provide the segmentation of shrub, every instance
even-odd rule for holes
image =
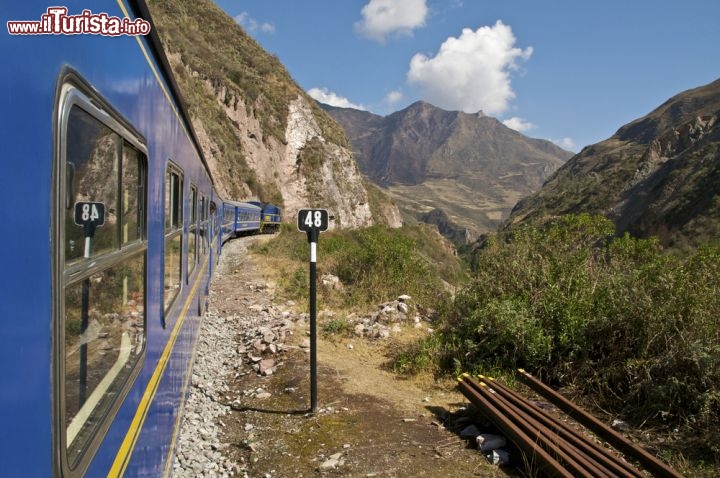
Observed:
[[[490,236],[475,258],[476,275],[443,311],[436,359],[448,372],[457,369],[476,371],[503,369],[511,373],[517,366],[540,372],[555,385],[573,385],[581,392],[593,394],[595,402],[637,424],[647,421],[677,426],[690,425],[707,436],[706,445],[720,454],[720,442],[712,431],[720,416],[720,256],[719,247],[705,247],[679,257],[661,249],[658,239],[637,239],[629,236],[615,237],[613,225],[606,219],[587,215],[565,216],[539,226],[528,226]]]
[[[353,329],[348,321],[343,319],[328,319],[321,324],[320,330],[324,337],[330,337],[338,335],[343,336],[348,336],[352,334]]]
[[[378,226],[373,227],[351,232],[349,239],[340,240],[342,247],[330,240],[328,244],[329,248],[336,251],[335,272],[343,284],[349,287],[351,300],[357,303],[378,303],[406,293],[420,300],[432,300],[443,289],[439,279],[431,272],[429,267],[415,249],[415,242],[397,231]]]
[[[323,233],[318,243],[318,278],[326,272],[338,276],[342,284],[340,290],[318,287],[318,301],[328,306],[352,309],[367,309],[385,301],[394,299],[403,293],[412,296],[415,302],[425,307],[432,307],[444,293],[443,279],[454,280],[462,276],[458,260],[449,253],[445,254],[442,269],[429,259],[428,248],[438,249],[437,244],[428,238],[422,243],[416,238],[428,233],[411,228],[389,229],[383,226],[374,226],[369,228],[349,231],[334,231]],[[307,294],[308,284],[307,264],[308,258],[308,245],[305,237],[288,225],[283,225],[280,232],[273,240],[255,247],[254,251],[271,257],[276,261],[284,260],[285,264],[274,266],[290,272],[280,276],[279,282],[289,297],[298,298]],[[434,250],[431,255],[440,256],[438,251]],[[447,266],[454,263],[455,267]]]

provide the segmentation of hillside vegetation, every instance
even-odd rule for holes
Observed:
[[[720,79],[711,83],[676,95],[645,116],[623,126],[609,139],[585,148],[556,172],[541,189],[518,203],[508,221],[509,225],[543,220],[547,217],[580,212],[604,215],[613,220],[620,232],[628,232],[637,237],[658,236],[664,245],[676,248],[691,248],[716,240],[720,234]]]
[[[428,226],[416,225],[393,229],[382,226],[375,226],[358,230],[337,230],[323,233],[318,242],[318,278],[327,273],[337,276],[342,284],[341,288],[319,288],[318,307],[349,311],[365,311],[374,309],[379,303],[395,299],[400,295],[408,293],[421,308],[432,308],[447,294],[445,283],[456,285],[465,282],[466,270],[448,243]],[[277,273],[279,285],[287,296],[297,299],[306,299],[309,281],[308,262],[308,244],[305,236],[289,225],[285,225],[276,238],[256,248],[255,252],[264,255]]]
[[[169,2],[150,0],[149,6],[174,74],[188,108],[219,192],[227,198],[240,199],[256,198],[286,206],[290,195],[285,183],[290,181],[282,171],[282,159],[289,155],[287,133],[291,104],[299,98],[305,100],[324,142],[344,149],[348,143],[342,130],[295,82],[276,56],[270,55],[211,0],[180,0]],[[308,171],[307,164],[295,180],[302,195],[303,175],[317,172],[324,163],[336,161],[332,148],[328,147],[317,160],[316,170]],[[273,165],[273,171],[269,171],[268,163]]]
[[[297,85],[277,57],[268,53],[252,38],[248,35],[224,12],[210,0],[180,1],[170,2],[150,1],[153,17],[161,31],[162,37],[169,52],[182,54],[184,65],[203,79],[233,87],[242,93],[244,102],[259,116],[265,132],[282,142],[285,138],[288,107],[291,100],[304,92]],[[341,128],[320,109],[316,107],[315,112],[320,122],[325,137],[339,145],[346,145],[347,141]],[[183,94],[192,91],[203,91],[203,87],[196,84],[195,88],[183,88]],[[176,70],[183,78],[187,73]],[[203,112],[194,111],[197,115]]]
[[[694,447],[720,460],[720,339],[720,247],[707,245],[681,257],[663,250],[657,238],[637,239],[626,234],[616,238],[614,224],[601,216],[569,215],[538,225],[527,225],[489,236],[474,258],[475,277],[442,309],[439,333],[414,346],[397,360],[396,367],[407,372],[430,363],[439,371],[511,375],[518,366],[538,374],[557,387],[570,387],[602,409],[634,425],[654,425],[678,430],[675,436],[686,451]]]

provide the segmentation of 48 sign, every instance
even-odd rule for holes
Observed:
[[[310,248],[309,267],[310,343],[310,386],[311,412],[316,414],[317,410],[317,317],[316,292],[316,281],[317,243],[319,238],[320,232],[328,229],[329,217],[327,209],[299,209],[297,217],[297,226],[299,231],[306,232]]]
[[[317,231],[324,231],[328,229],[329,219],[328,211],[325,209],[299,209],[297,219],[298,220],[297,225],[299,231],[305,232],[309,232],[314,229]]]

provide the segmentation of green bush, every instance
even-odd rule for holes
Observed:
[[[395,356],[391,359],[391,364],[394,372],[402,374],[411,374],[429,370],[437,373],[440,369],[438,362],[434,360],[441,346],[441,340],[438,334],[431,334],[411,344],[409,347],[397,349]]]
[[[416,303],[426,308],[433,307],[446,292],[442,280],[453,281],[462,276],[459,260],[448,252],[444,256],[442,268],[429,256],[443,256],[435,240],[424,236],[428,233],[408,227],[390,229],[383,226],[374,226],[364,229],[323,232],[318,242],[318,258],[317,269],[318,279],[325,273],[336,274],[343,286],[338,289],[318,287],[318,302],[325,306],[349,309],[364,309],[373,308],[379,303],[395,299],[402,294],[409,294]],[[272,240],[253,249],[259,253],[286,259],[289,272],[278,281],[288,295],[295,298],[306,296],[308,287],[308,247],[306,236],[288,225],[283,225],[279,234]]]
[[[616,237],[613,225],[607,219],[586,215],[564,216],[540,226],[528,226],[490,236],[475,257],[475,277],[442,312],[443,321],[438,334],[440,341],[435,350],[439,364],[447,370],[489,371],[503,369],[510,373],[518,366],[538,372],[555,385],[574,385],[579,391],[591,394],[599,405],[637,424],[647,421],[675,426],[688,425],[705,436],[705,444],[720,454],[720,442],[713,430],[720,416],[720,249],[712,245],[681,256],[662,250],[657,239],[638,239],[628,236]]]
[[[420,300],[432,300],[443,288],[438,278],[432,274],[428,265],[418,253],[414,242],[398,231],[378,226],[351,232],[349,238],[338,238],[328,241],[328,248],[337,254],[335,261],[335,272],[341,282],[349,288],[351,300],[358,303],[376,303],[395,298],[402,294],[408,294]],[[334,241],[340,241],[342,245]]]
[[[335,336],[350,336],[353,331],[350,322],[344,319],[328,319],[321,323],[320,330],[323,336],[327,338]]]

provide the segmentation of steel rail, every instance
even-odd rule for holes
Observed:
[[[481,382],[480,386],[488,389],[488,391],[496,396],[495,400],[505,403],[508,408],[517,418],[521,423],[526,423],[535,428],[548,440],[561,448],[562,452],[575,462],[580,465],[595,478],[630,478],[626,473],[618,474],[586,452],[577,442],[568,439],[559,434],[555,433],[553,429],[547,426],[530,414],[515,405],[491,386],[485,382]],[[574,469],[572,464],[568,461],[568,466],[571,470]],[[567,458],[563,460],[567,462]]]
[[[562,465],[543,449],[535,445],[532,439],[497,408],[494,404],[490,402],[469,384],[464,381],[460,381],[458,385],[459,389],[470,401],[483,410],[487,418],[505,434],[508,438],[514,442],[517,447],[529,457],[536,459],[539,466],[548,474],[553,477],[574,478],[574,475],[567,470]]]
[[[493,403],[537,444],[545,449],[568,469],[574,476],[590,478],[613,478],[617,476],[605,468],[600,466],[579,450],[575,446],[551,431],[530,416],[510,404],[507,400],[484,383],[478,383],[470,377],[464,377],[465,382]]]
[[[592,441],[588,437],[569,426],[553,415],[535,405],[503,384],[490,377],[479,376],[480,383],[485,383],[516,406],[532,416],[549,429],[574,445],[592,459],[600,464],[611,473],[621,477],[640,478],[647,478],[642,472],[621,458],[615,455],[603,446]]]
[[[522,369],[518,369],[518,376],[521,381],[553,403],[570,416],[607,441],[616,448],[627,455],[633,457],[641,463],[658,478],[682,478],[682,476],[649,452],[634,444],[628,439],[574,404],[558,393]]]

